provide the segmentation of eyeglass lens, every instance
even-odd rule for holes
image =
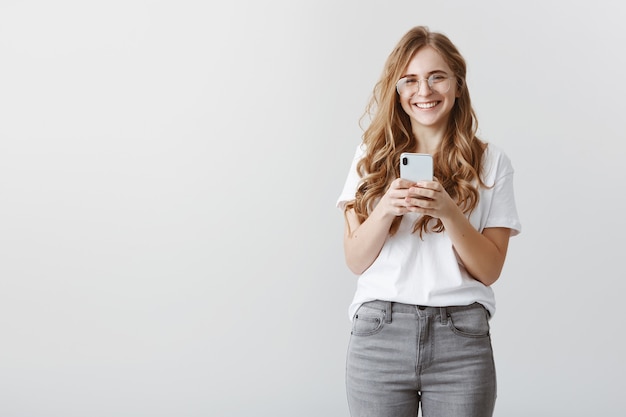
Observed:
[[[431,74],[428,78],[423,80],[418,78],[419,77],[411,76],[405,77],[399,80],[397,84],[397,90],[400,95],[405,96],[415,94],[420,90],[422,82],[426,80],[428,88],[432,91],[439,93],[444,93],[448,91],[451,85],[450,80],[452,78],[441,74]]]

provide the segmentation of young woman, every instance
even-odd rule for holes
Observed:
[[[346,380],[349,407],[352,417],[415,417],[421,404],[423,417],[492,417],[496,396],[496,375],[490,336],[489,318],[496,312],[494,294],[490,286],[499,278],[505,259],[510,238],[521,231],[514,197],[512,165],[508,157],[497,147],[476,137],[477,123],[466,82],[466,63],[457,49],[445,35],[421,26],[412,29],[401,39],[388,58],[367,109],[372,118],[358,147],[343,190],[336,204],[345,212],[346,224],[344,244],[346,262],[350,270],[359,276],[355,296],[349,308],[352,330],[348,351]],[[404,152],[431,154],[434,162],[434,179],[415,182],[399,178],[400,156]]]

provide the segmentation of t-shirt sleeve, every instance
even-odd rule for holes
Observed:
[[[356,193],[356,191],[360,181],[360,177],[357,171],[357,163],[363,156],[364,152],[362,147],[360,144],[356,149],[343,189],[336,203],[336,206],[343,211],[345,209],[345,205],[350,201],[354,200]]]
[[[484,226],[485,228],[494,227],[505,227],[511,229],[511,236],[517,236],[521,231],[521,223],[518,215],[514,190],[514,170],[510,160],[505,154],[501,154],[499,159],[495,181],[493,191],[493,199],[492,199],[487,220]]]

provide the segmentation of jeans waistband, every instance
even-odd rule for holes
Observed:
[[[452,312],[467,310],[477,308],[484,308],[482,305],[476,302],[472,304],[464,306],[442,306],[438,307],[408,304],[396,302],[377,300],[366,302],[362,304],[364,305],[385,311],[385,322],[391,324],[393,313],[410,313],[422,316],[440,316],[440,319],[443,324],[447,323],[448,318]]]

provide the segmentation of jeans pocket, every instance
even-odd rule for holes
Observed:
[[[352,335],[357,336],[366,336],[373,335],[381,331],[384,325],[384,320],[385,312],[382,310],[362,305],[358,310],[354,317],[352,325]]]
[[[470,307],[449,312],[448,325],[453,332],[460,336],[476,338],[487,337],[490,335],[490,325],[488,319],[488,314],[482,305],[477,304]]]

